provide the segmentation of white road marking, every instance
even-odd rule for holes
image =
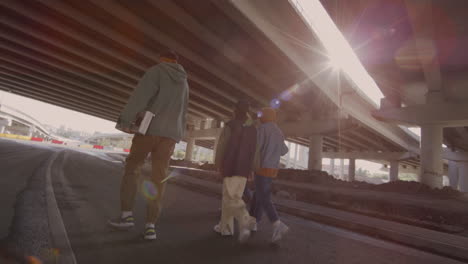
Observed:
[[[47,207],[49,219],[49,226],[51,230],[52,239],[52,243],[55,248],[59,249],[60,254],[58,257],[57,263],[64,264],[75,264],[77,263],[75,255],[72,249],[64,223],[59,209],[57,203],[52,183],[52,167],[57,159],[61,152],[55,152],[49,160],[47,165],[46,176],[46,197]]]

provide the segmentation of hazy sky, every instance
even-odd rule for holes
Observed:
[[[72,129],[90,133],[94,133],[95,131],[105,133],[118,133],[119,131],[115,129],[115,123],[106,120],[63,108],[39,101],[3,91],[0,91],[0,104],[8,105],[29,115],[46,125],[50,125],[58,128],[62,125]]]

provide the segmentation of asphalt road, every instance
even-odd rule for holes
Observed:
[[[456,263],[446,259],[424,252],[287,215],[281,215],[284,221],[292,230],[279,246],[270,245],[271,228],[267,220],[261,223],[258,232],[245,245],[240,245],[235,239],[220,237],[212,231],[212,227],[218,220],[220,203],[219,199],[198,193],[170,184],[166,192],[163,213],[157,226],[158,240],[151,242],[144,241],[141,234],[144,226],[145,208],[143,194],[139,192],[135,208],[137,227],[130,231],[118,232],[107,227],[106,223],[108,219],[119,215],[119,186],[123,168],[120,157],[101,153],[89,153],[66,150],[62,148],[42,148],[37,146],[7,141],[0,141],[1,201],[2,208],[13,205],[11,193],[20,192],[25,186],[31,176],[51,154],[60,150],[60,155],[52,167],[52,177],[55,194],[73,252],[78,263],[234,263],[373,263]],[[5,188],[9,189],[8,202],[4,202]],[[5,226],[7,220],[2,220],[0,230],[9,230]],[[18,219],[10,217],[10,222]]]

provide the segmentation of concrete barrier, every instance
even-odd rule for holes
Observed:
[[[29,140],[38,142],[42,142],[45,140],[43,138],[35,137],[31,137],[31,139]]]
[[[31,139],[31,137],[27,136],[18,135],[17,134],[16,139],[23,140],[25,140],[30,141]]]
[[[95,149],[98,149],[103,150],[104,148],[104,146],[100,145],[93,145],[94,150]]]
[[[31,139],[31,137],[19,135],[13,134],[0,134],[0,138],[1,137],[12,139],[29,140]]]

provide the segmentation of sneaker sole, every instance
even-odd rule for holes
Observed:
[[[108,226],[109,226],[115,229],[124,230],[133,228],[136,225],[133,223],[124,223],[126,224],[118,223],[108,222]]]
[[[156,240],[157,236],[155,235],[147,235],[149,236],[144,236],[144,239],[147,240],[151,241],[152,240]]]
[[[272,243],[276,243],[282,240],[282,239],[289,231],[289,227],[287,227],[281,231],[279,237],[275,239],[272,239]]]
[[[244,243],[249,239],[251,234],[250,230],[245,230],[247,231],[241,231],[239,234],[239,241],[240,243]]]

